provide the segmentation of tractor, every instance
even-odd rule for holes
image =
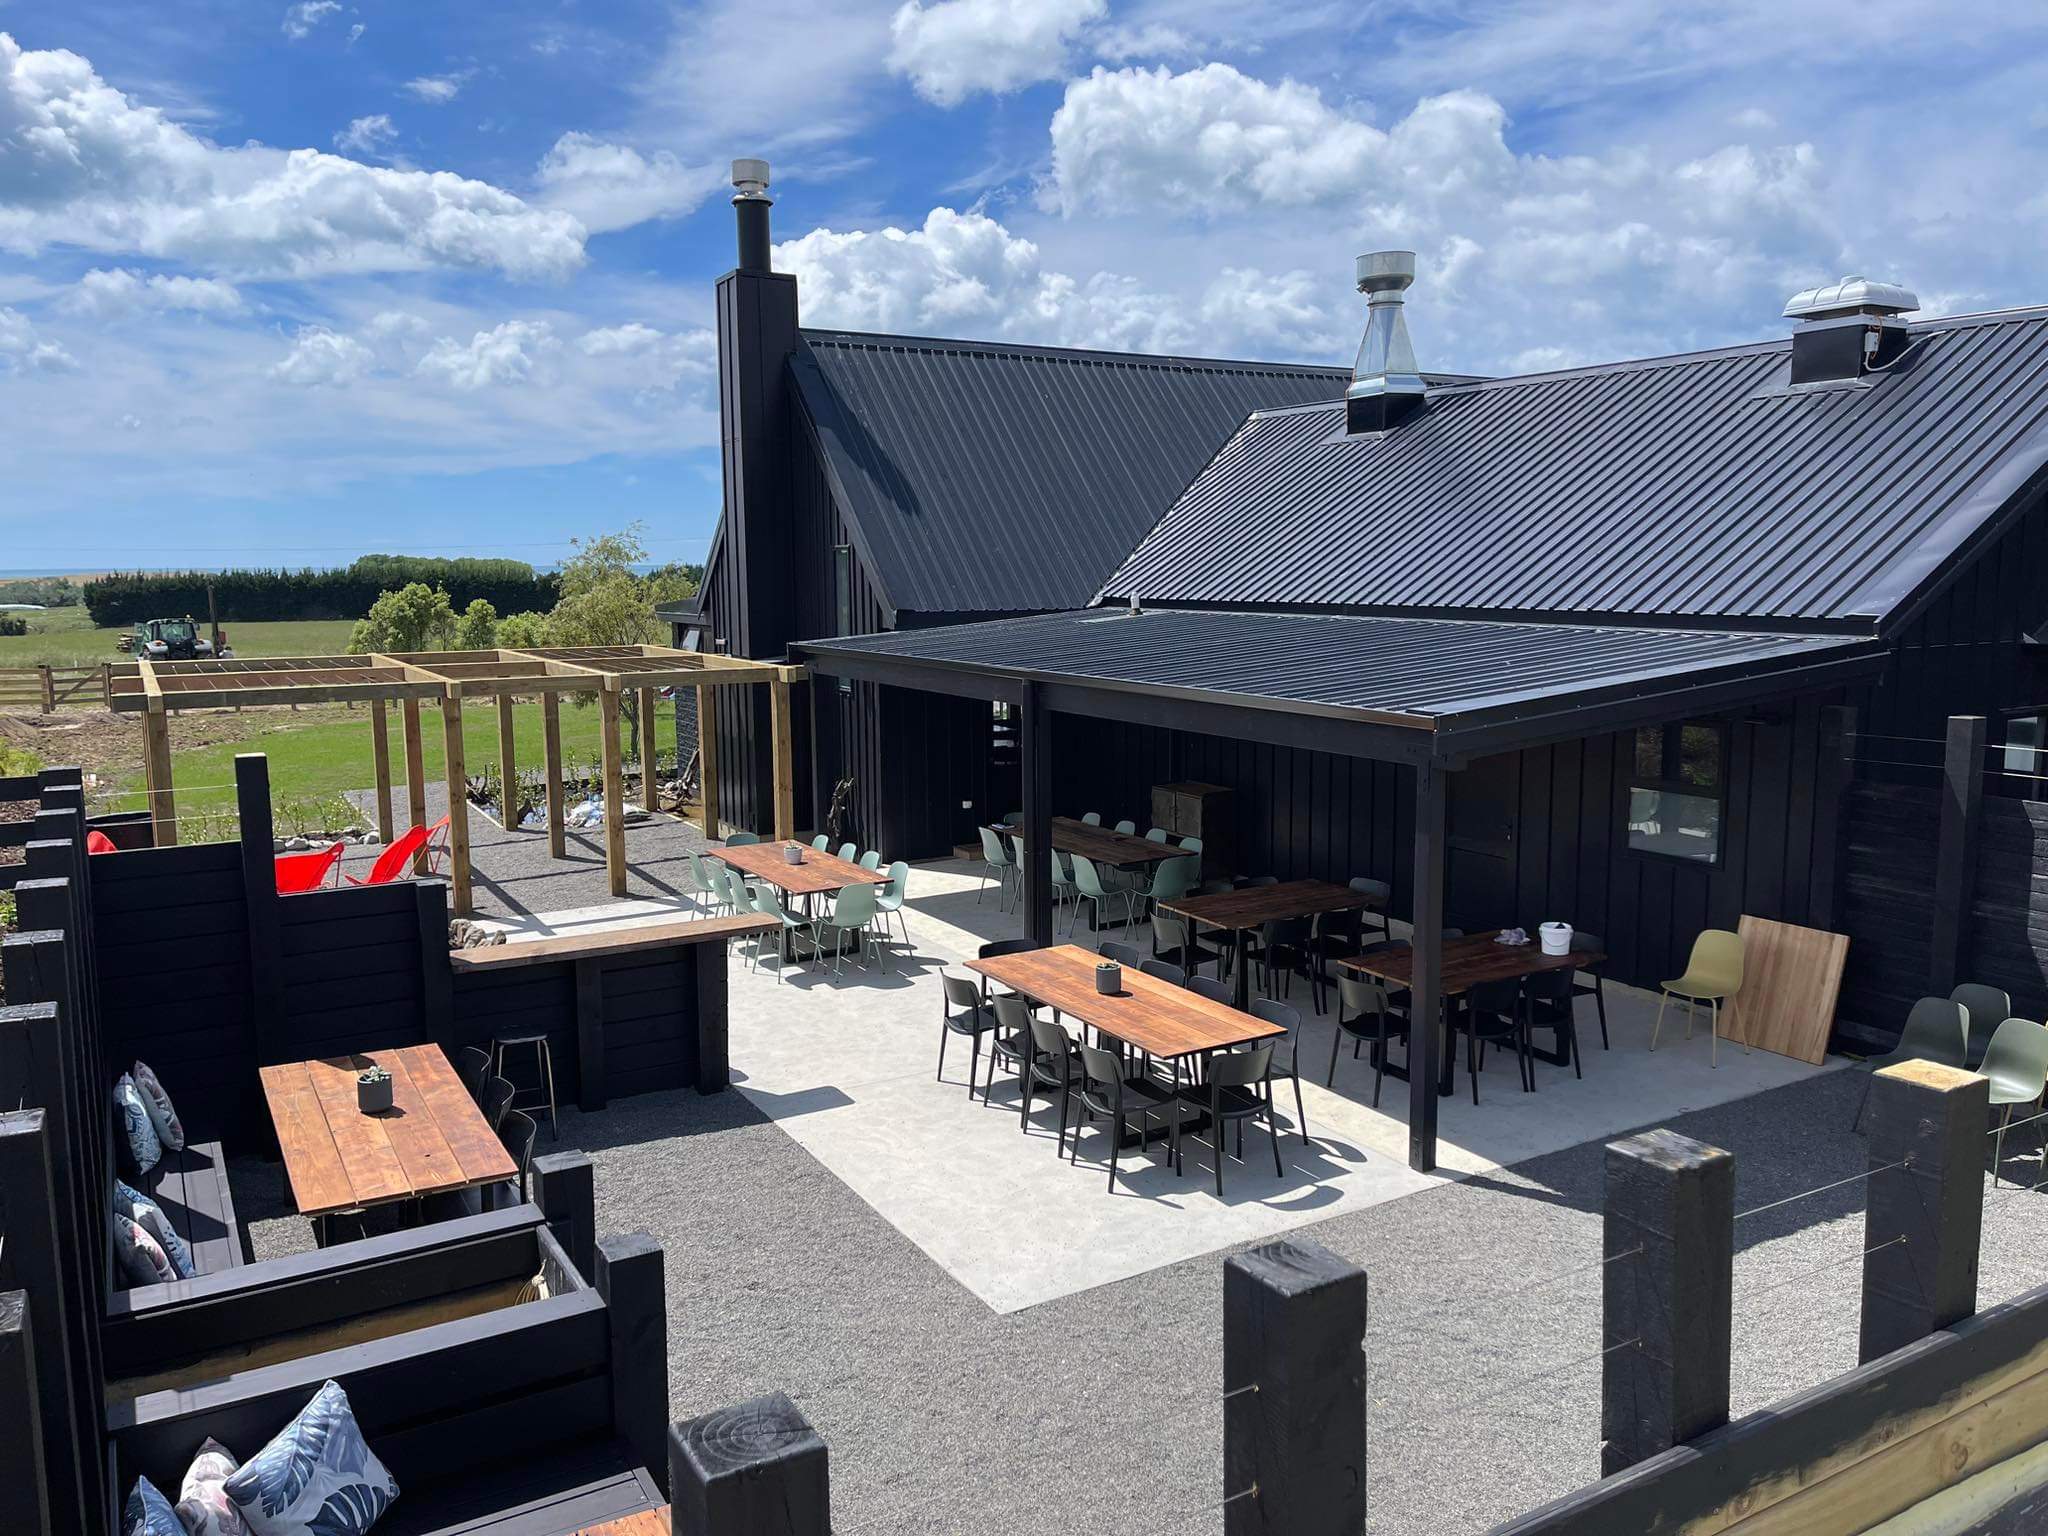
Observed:
[[[161,619],[138,622],[129,648],[131,653],[142,659],[154,661],[203,659],[214,655],[212,642],[200,636],[194,621],[189,617],[181,619]]]

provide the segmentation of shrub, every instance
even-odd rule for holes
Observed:
[[[559,579],[552,573],[537,574],[525,562],[489,559],[435,559],[370,554],[339,570],[237,570],[214,573],[114,573],[87,582],[83,598],[96,626],[119,627],[169,615],[206,615],[210,586],[221,622],[344,619],[362,615],[382,593],[418,583],[446,590],[457,605],[485,598],[499,612],[549,608],[559,596]]]
[[[498,643],[499,626],[495,607],[485,599],[477,598],[468,605],[454,626],[453,645],[457,650],[480,650],[494,648]]]

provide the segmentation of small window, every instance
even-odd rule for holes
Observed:
[[[703,651],[704,646],[704,631],[702,625],[692,625],[683,630],[678,649],[695,652]]]
[[[2042,749],[2048,746],[2048,731],[2044,731],[2044,722],[2048,722],[2048,716],[2035,712],[2010,715],[2005,720],[2003,768],[2006,773],[2039,774],[2046,771]]]
[[[1726,735],[1723,726],[1695,722],[1640,728],[1635,734],[1627,820],[1627,846],[1632,850],[1708,865],[1719,861],[1725,792]]]

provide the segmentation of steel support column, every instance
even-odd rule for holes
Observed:
[[[1416,766],[1412,904],[1412,973],[1409,1033],[1409,1166],[1422,1173],[1437,1167],[1439,1021],[1442,1015],[1441,958],[1445,859],[1446,769],[1427,759]]]

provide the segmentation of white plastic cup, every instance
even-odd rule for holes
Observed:
[[[1564,955],[1570,953],[1573,930],[1571,924],[1558,922],[1545,922],[1538,927],[1542,952],[1547,955]]]

